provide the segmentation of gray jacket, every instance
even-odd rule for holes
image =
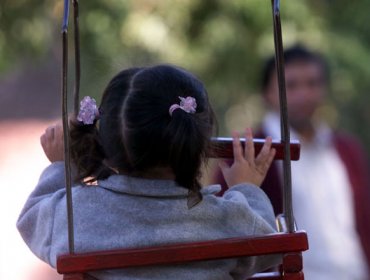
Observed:
[[[242,184],[231,187],[221,198],[214,195],[220,189],[219,185],[203,188],[203,202],[189,210],[187,206],[187,189],[179,186],[172,180],[152,180],[118,175],[114,175],[105,180],[99,181],[97,186],[76,185],[73,189],[75,240],[75,251],[80,252],[146,246],[173,243],[210,240],[250,235],[261,235],[275,232],[274,214],[269,200],[262,190],[252,185]],[[28,199],[20,215],[17,226],[25,242],[38,257],[55,267],[57,256],[68,252],[66,201],[64,185],[64,162],[58,162],[50,165],[42,174],[38,184]],[[263,256],[246,258],[199,262],[170,266],[152,267],[96,272],[91,274],[100,279],[118,280],[131,279],[243,279],[256,272],[274,265],[280,260],[277,256]]]

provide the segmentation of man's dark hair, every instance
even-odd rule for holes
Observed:
[[[287,65],[297,62],[317,63],[322,69],[323,80],[327,83],[329,82],[329,71],[327,63],[323,57],[319,54],[309,50],[305,47],[301,45],[297,44],[285,50],[283,55],[284,57],[284,64]],[[270,81],[272,76],[276,70],[275,63],[275,58],[276,57],[272,56],[267,59],[262,69],[262,73],[261,78],[262,76],[261,84],[262,92],[265,92],[268,85]]]

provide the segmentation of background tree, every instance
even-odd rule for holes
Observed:
[[[261,100],[259,94],[260,69],[265,58],[273,53],[273,39],[270,1],[266,0],[98,0],[80,1],[80,22],[83,72],[81,94],[99,96],[108,79],[121,68],[136,65],[145,65],[162,62],[178,64],[196,73],[205,83],[219,118],[221,134],[228,134],[230,129],[240,128],[249,125],[255,125],[262,113]],[[332,71],[332,89],[328,102],[320,112],[334,125],[345,128],[361,136],[366,146],[370,148],[370,135],[366,128],[370,126],[370,113],[366,106],[369,102],[370,78],[370,26],[368,22],[368,0],[359,0],[352,2],[341,0],[304,0],[300,1],[282,1],[283,40],[286,47],[299,41],[323,53],[329,60]],[[41,68],[55,57],[54,67],[58,72],[60,51],[60,29],[63,0],[2,0],[0,4],[0,73],[5,77],[28,61]],[[59,94],[59,87],[54,94]]]

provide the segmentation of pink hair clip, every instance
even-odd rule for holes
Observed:
[[[80,105],[80,110],[77,119],[79,121],[86,125],[90,125],[94,123],[95,120],[99,118],[99,110],[94,99],[88,96],[86,96],[81,100]]]
[[[180,105],[178,104],[174,104],[170,106],[169,111],[170,116],[172,116],[172,113],[177,109],[181,109],[188,113],[194,114],[196,111],[197,104],[195,98],[189,96],[185,98],[179,96],[180,101]]]

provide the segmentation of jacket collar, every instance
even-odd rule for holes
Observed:
[[[147,179],[122,175],[113,175],[108,178],[104,180],[99,181],[98,184],[101,187],[115,192],[128,194],[133,195],[142,196],[165,197],[188,197],[188,189],[185,188],[178,185],[175,181],[171,180]],[[201,189],[202,194],[214,194],[218,193],[222,188],[218,185],[212,185]]]

